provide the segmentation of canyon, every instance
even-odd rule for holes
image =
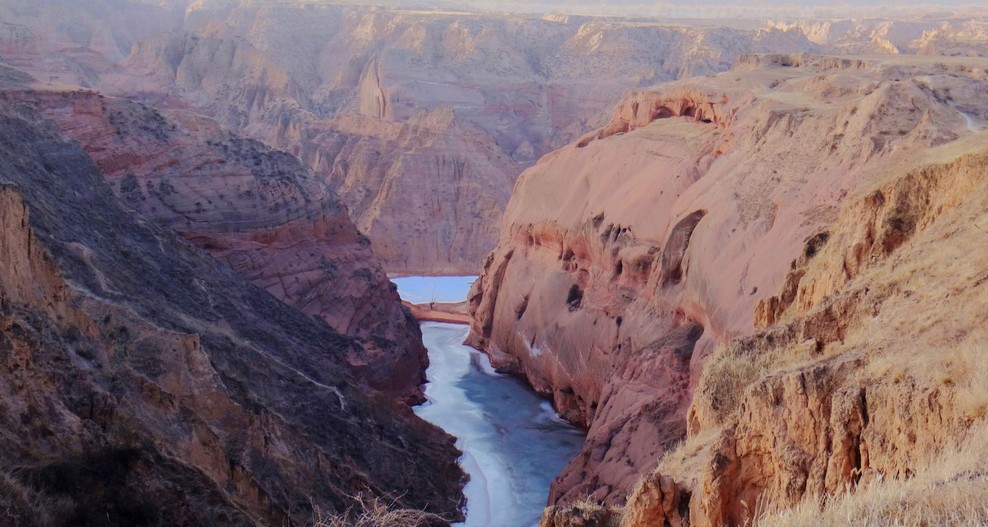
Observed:
[[[406,274],[474,274],[497,239],[499,222],[518,174],[546,154],[605,124],[600,118],[629,91],[660,82],[725,71],[744,53],[932,53],[971,48],[987,31],[981,19],[927,18],[911,21],[869,20],[789,23],[717,20],[701,23],[563,15],[519,15],[306,2],[215,1],[207,2],[170,1],[151,3],[103,0],[72,7],[64,0],[13,0],[0,7],[0,57],[43,81],[82,86],[153,105],[207,115],[227,129],[296,155],[339,195],[359,230],[370,238],[387,272]]]
[[[194,114],[175,112],[165,115],[145,105],[84,90],[42,89],[30,85],[1,91],[4,100],[36,109],[58,126],[64,135],[82,145],[119,199],[142,216],[176,232],[228,264],[238,274],[308,316],[317,317],[341,333],[360,340],[362,351],[347,358],[351,365],[362,370],[373,387],[391,391],[413,402],[421,398],[422,369],[427,361],[417,324],[401,306],[367,239],[357,231],[335,193],[292,156],[222,130],[216,122]]]
[[[0,432],[11,447],[0,458],[0,519],[36,518],[37,523],[292,525],[383,506],[428,511],[420,527],[463,519],[465,477],[454,438],[415,416],[429,415],[452,433],[463,420],[423,403],[425,391],[456,393],[463,379],[500,378],[454,343],[463,335],[500,373],[522,378],[564,418],[588,432],[578,452],[552,483],[540,526],[684,526],[987,522],[988,454],[979,440],[988,428],[985,313],[988,146],[988,13],[974,8],[889,19],[668,20],[339,3],[243,0],[7,0],[0,5],[0,195]],[[401,302],[402,274],[477,275],[466,302]],[[467,323],[470,329],[425,326],[451,376],[424,387],[427,355],[419,320]],[[490,438],[551,416],[543,407],[495,419]],[[568,430],[565,449],[532,446],[546,470],[575,444]],[[515,493],[528,515],[542,497]],[[467,523],[498,525],[489,509]]]
[[[309,522],[314,510],[343,511],[361,500],[387,496],[398,504],[457,517],[462,479],[451,437],[419,420],[391,394],[374,390],[348,358],[364,354],[361,343],[281,302],[175,234],[142,217],[117,198],[95,162],[36,108],[6,97],[0,102],[2,182],[0,186],[0,329],[3,455],[1,506],[6,521],[46,524],[106,523],[136,525],[192,524],[259,525]]]

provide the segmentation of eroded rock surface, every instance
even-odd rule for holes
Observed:
[[[895,194],[902,197],[891,210],[854,211],[856,234],[866,241],[852,247],[841,264],[813,274],[800,266],[820,251],[849,246],[826,234],[845,204],[891,176],[922,168],[942,152],[973,147],[978,136],[966,123],[986,117],[977,101],[986,84],[985,62],[977,59],[849,59],[800,55],[743,56],[734,69],[716,77],[681,81],[632,95],[618,107],[613,122],[545,158],[521,176],[506,212],[499,243],[469,297],[474,320],[469,342],[487,351],[496,366],[525,375],[567,418],[589,428],[585,449],[555,482],[550,502],[565,503],[586,498],[620,505],[642,473],[650,471],[664,454],[686,437],[688,409],[709,400],[695,393],[701,374],[713,349],[783,319],[788,311],[831,295],[871,261],[890,255],[927,216],[940,210],[912,186]],[[805,335],[821,347],[842,338],[854,315],[837,303],[806,323]],[[798,480],[757,479],[758,468],[750,468],[752,496],[767,488],[800,488]],[[754,426],[761,418],[774,426],[781,416],[750,416],[750,441],[775,437]],[[724,482],[719,488],[734,501],[739,489]],[[913,219],[901,211],[906,207],[928,208]],[[828,377],[839,379],[843,370],[821,366]],[[690,422],[696,433],[713,429]],[[734,509],[725,520],[743,521]],[[715,472],[715,483],[728,477]]]
[[[396,292],[378,262],[367,238],[358,232],[336,194],[293,156],[226,132],[210,119],[182,112],[164,115],[150,107],[84,90],[45,90],[26,86],[2,91],[3,98],[37,109],[86,150],[121,201],[148,219],[175,231],[228,264],[238,274],[307,315],[321,319],[340,332],[361,340],[361,351],[350,355],[347,360],[362,371],[372,385],[413,401],[419,399],[427,359],[417,324],[402,307]]]
[[[300,313],[248,283],[205,253],[124,208],[81,147],[64,140],[56,126],[23,104],[0,102],[0,333],[3,454],[3,505],[9,515],[55,524],[99,523],[138,525],[266,525],[310,522],[313,505],[327,511],[343,511],[357,499],[374,497],[455,517],[462,479],[451,437],[414,417],[409,409],[362,383],[347,358],[360,352],[360,343]]]
[[[819,51],[800,31],[741,29],[715,23],[698,27],[613,19],[429,12],[406,8],[251,2],[163,2],[131,9],[124,2],[110,20],[131,16],[156,20],[123,29],[97,27],[94,21],[117,1],[67,5],[66,0],[38,0],[32,8],[0,9],[0,19],[11,24],[3,57],[45,81],[96,87],[105,92],[210,115],[227,128],[297,155],[339,194],[359,229],[371,238],[389,273],[475,273],[496,240],[498,222],[518,174],[543,155],[600,126],[599,116],[629,90],[667,80],[729,69],[739,53]],[[79,11],[80,35],[64,29],[75,11]]]
[[[150,4],[104,0],[82,3],[65,0],[19,0],[0,9],[0,57],[45,81],[94,87],[109,93],[206,114],[235,132],[296,154],[339,194],[359,229],[371,238],[389,273],[475,273],[497,238],[497,225],[518,174],[542,156],[606,124],[599,117],[629,92],[659,82],[720,72],[731,67],[739,55],[750,53],[914,54],[951,55],[976,53],[987,41],[984,20],[975,16],[942,14],[907,20],[876,19],[778,22],[712,20],[693,26],[658,20],[426,11],[412,7],[276,3],[240,0],[216,3],[175,0]]]

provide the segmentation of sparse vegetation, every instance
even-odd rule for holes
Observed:
[[[377,501],[367,502],[358,499],[359,506],[338,515],[326,515],[316,508],[313,527],[448,527],[450,522],[437,515],[417,510],[394,508],[394,504],[386,505]]]
[[[746,388],[766,372],[768,366],[763,358],[735,352],[726,347],[721,347],[714,353],[704,370],[699,385],[698,392],[705,394],[717,423],[724,423],[730,419],[738,409]]]
[[[763,513],[755,524],[759,527],[781,527],[865,525],[879,527],[910,527],[947,525],[954,526],[988,526],[988,470],[988,444],[984,440],[988,431],[988,423],[970,429],[966,439],[959,444],[946,447],[943,454],[929,463],[913,477],[907,480],[876,479],[852,492],[807,500],[790,509]]]

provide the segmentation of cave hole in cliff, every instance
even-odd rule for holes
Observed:
[[[661,106],[653,110],[652,115],[652,120],[654,120],[670,118],[676,115],[671,109],[665,106]]]
[[[575,283],[569,290],[567,296],[566,303],[568,307],[569,311],[575,311],[581,309],[583,297],[583,291]]]
[[[826,244],[829,239],[829,232],[821,232],[811,237],[806,243],[804,254],[805,258],[808,260],[814,257]]]
[[[708,212],[705,210],[697,210],[685,217],[677,223],[668,237],[662,257],[661,268],[662,286],[677,285],[682,281],[684,274],[682,262],[694,231],[697,225]]]

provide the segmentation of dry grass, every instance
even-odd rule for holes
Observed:
[[[71,499],[63,497],[53,497],[38,492],[23,484],[17,476],[17,471],[0,471],[0,525],[8,525],[4,522],[9,518],[30,518],[29,522],[15,524],[20,525],[34,525],[41,526],[60,525],[68,518],[75,507],[75,503]]]
[[[915,349],[903,350],[891,356],[873,360],[868,366],[870,376],[875,379],[888,378],[894,382],[915,381],[917,385],[942,387],[946,392],[953,395],[953,402],[958,414],[974,421],[988,416],[988,334],[982,330],[975,330],[958,342],[950,342],[946,338],[938,348]]]
[[[945,357],[944,366],[944,383],[950,382],[956,386],[956,406],[962,414],[972,419],[980,419],[988,415],[988,340],[982,339],[977,340],[971,339],[952,349]]]
[[[711,412],[714,422],[721,424],[728,422],[735,414],[742,400],[746,389],[767,373],[771,362],[768,357],[737,353],[729,348],[722,346],[716,350],[703,370],[697,392],[702,395],[707,403],[707,409]]]
[[[807,340],[802,342],[759,347],[756,351],[745,351],[743,344],[737,341],[727,345],[718,346],[703,369],[696,394],[704,403],[703,409],[710,414],[704,416],[704,428],[721,428],[733,420],[744,398],[746,390],[762,379],[782,371],[794,369],[817,363],[824,358],[830,357],[840,353],[835,349],[822,355],[816,352],[815,340]]]
[[[601,527],[619,527],[622,521],[623,509],[604,506],[590,497],[585,497],[580,500],[571,504],[562,506],[551,506],[544,511],[540,525],[583,525]]]
[[[449,522],[438,515],[418,510],[392,508],[392,506],[382,504],[378,502],[366,503],[361,501],[359,507],[341,514],[329,516],[316,509],[313,527],[449,527]]]
[[[781,511],[762,514],[756,523],[758,527],[791,527],[863,525],[880,527],[977,526],[988,526],[988,443],[984,439],[988,434],[988,423],[983,422],[970,430],[965,440],[948,448],[908,480],[876,480],[852,492],[820,499],[810,499],[795,507]]]
[[[659,462],[656,472],[662,475],[670,477],[689,488],[695,488],[703,467],[709,456],[717,437],[723,433],[724,428],[720,427],[706,429],[682,442],[674,449],[664,454]],[[644,483],[644,477],[636,485],[635,491]]]
[[[950,526],[988,526],[988,481],[983,478],[974,481],[946,482],[942,486],[920,484],[913,482],[893,482],[874,485],[866,490],[831,498],[822,508],[814,502],[805,502],[799,506],[773,515],[767,515],[757,523],[758,527],[847,526],[903,527]]]

